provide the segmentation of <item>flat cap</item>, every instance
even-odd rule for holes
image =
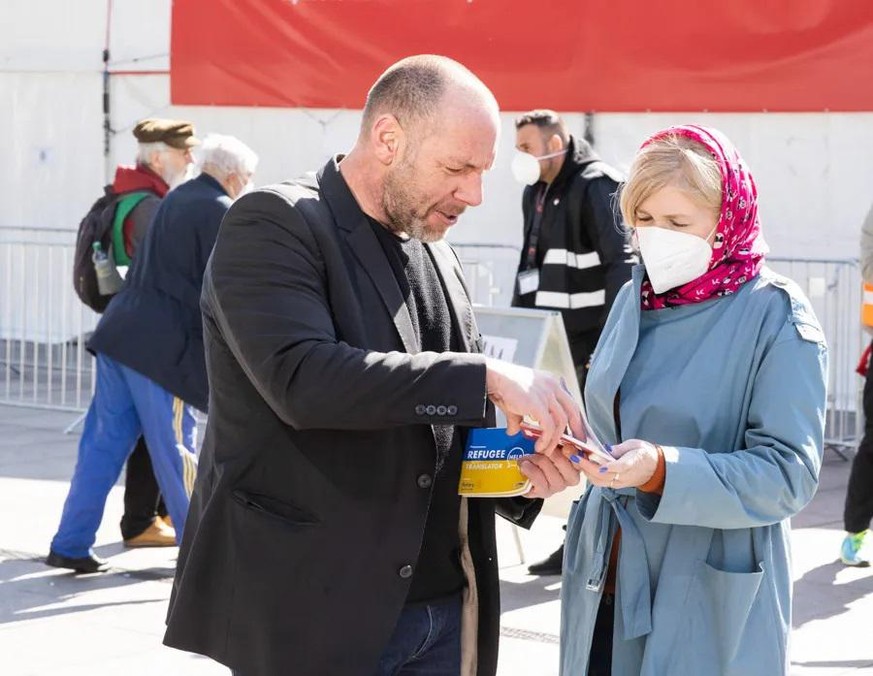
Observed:
[[[200,140],[194,136],[195,131],[193,123],[183,120],[176,120],[156,118],[149,118],[139,121],[132,132],[139,143],[149,143],[162,142],[172,147],[180,149],[186,149],[200,144]]]

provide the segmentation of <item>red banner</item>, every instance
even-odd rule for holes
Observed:
[[[445,54],[467,65],[491,87],[504,111],[548,107],[563,111],[873,111],[873,4],[862,0],[723,0],[716,2],[617,0],[413,0],[173,0],[171,70],[171,102],[182,105],[223,105],[361,109],[369,86],[386,67],[403,56],[420,53]]]

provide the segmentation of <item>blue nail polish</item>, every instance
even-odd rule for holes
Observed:
[[[581,462],[581,457],[578,455],[574,454],[574,455],[569,456],[569,460],[574,463],[578,463],[577,464]]]
[[[608,444],[604,444],[606,450],[610,453],[612,453],[613,447],[612,445]]]
[[[608,470],[609,469],[605,466],[600,466],[598,470],[600,474],[603,474],[607,472]]]

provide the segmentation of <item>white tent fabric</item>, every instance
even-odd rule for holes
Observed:
[[[26,236],[32,240],[71,238],[52,229],[73,231],[117,163],[131,161],[135,145],[130,130],[138,119],[152,114],[193,119],[200,134],[213,131],[236,135],[254,148],[261,158],[257,184],[284,180],[320,166],[330,154],[348,149],[356,137],[360,111],[194,107],[173,107],[169,100],[170,0],[137,3],[102,0],[40,0],[5,0],[0,6],[0,189],[0,240]],[[873,113],[717,114],[679,112],[672,114],[595,114],[592,125],[597,149],[605,159],[624,169],[639,143],[652,131],[673,123],[692,122],[714,125],[728,134],[744,154],[760,185],[762,222],[773,253],[781,256],[856,257],[859,226],[873,198]],[[449,236],[452,242],[521,245],[520,187],[513,182],[508,166],[514,141],[513,112],[503,114],[503,128],[496,166],[486,177],[485,203],[467,214]],[[111,125],[114,131],[109,157],[103,156],[102,61],[109,10],[110,70],[124,72],[110,77]],[[487,253],[498,260],[495,303],[506,304],[509,298],[515,254],[507,249]],[[565,115],[573,133],[585,131],[582,112]],[[21,287],[7,296],[25,304],[30,291]]]

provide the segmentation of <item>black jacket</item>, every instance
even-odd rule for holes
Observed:
[[[425,525],[437,456],[431,424],[484,425],[492,416],[486,399],[484,358],[477,354],[420,352],[399,286],[378,239],[332,160],[320,172],[316,181],[284,183],[262,189],[237,201],[226,216],[205,278],[202,300],[210,390],[210,413],[171,598],[165,644],[207,655],[249,676],[362,676],[373,672],[405,602]],[[493,499],[466,500],[469,517],[465,522],[478,599],[478,638],[478,676],[493,676],[496,670],[499,609]],[[428,244],[462,345],[468,352],[477,349],[479,336],[457,258],[446,243]],[[499,506],[507,516],[529,526],[542,501],[506,500]]]
[[[621,227],[621,221],[614,198],[620,177],[616,171],[600,160],[586,141],[571,137],[563,166],[551,185],[540,182],[526,188],[523,195],[524,241],[518,271],[522,272],[527,266],[528,251],[538,196],[542,196],[542,220],[537,244],[535,266],[541,271],[538,291],[520,295],[517,283],[512,304],[518,307],[561,309],[567,335],[571,341],[588,338],[592,350],[618,290],[629,278],[634,260]]]
[[[217,181],[206,173],[170,191],[162,201],[129,270],[124,286],[109,304],[88,344],[89,350],[102,353],[144,375],[187,403],[203,411],[207,410],[208,390],[203,343],[203,333],[199,301],[205,267],[215,241],[222,218],[231,204],[231,200]]]

